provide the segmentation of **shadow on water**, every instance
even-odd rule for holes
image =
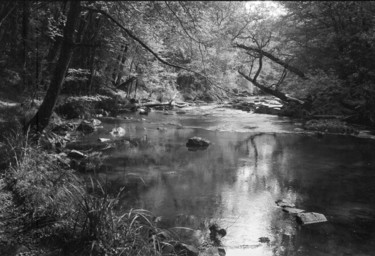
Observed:
[[[206,120],[202,128],[196,127],[202,117],[187,115],[183,117],[156,115],[142,122],[142,128],[139,123],[121,123],[127,130],[128,135],[141,137],[147,134],[147,142],[142,147],[113,151],[105,162],[108,171],[97,174],[107,181],[112,190],[125,186],[131,188],[121,201],[124,208],[145,208],[169,221],[168,225],[174,226],[179,216],[194,216],[192,221],[185,221],[187,226],[197,228],[206,220],[214,220],[227,230],[227,235],[222,240],[228,255],[372,255],[375,249],[375,142],[368,140],[342,136],[325,136],[321,138],[311,135],[280,132],[238,132],[206,128],[214,125],[223,127],[221,119]],[[287,199],[301,209],[322,213],[327,217],[328,222],[304,226],[298,226],[294,217],[282,211],[274,202],[279,199]],[[210,140],[212,144],[204,151],[189,151],[185,145],[187,139],[193,136],[199,136]],[[259,237],[267,237],[271,240],[264,244],[259,243]],[[183,123],[185,128],[167,123]],[[103,135],[110,130],[109,126],[104,126]],[[253,125],[258,123],[250,123],[242,121],[244,125]],[[232,117],[232,122],[236,121],[236,115]],[[162,124],[166,129],[158,129]],[[189,127],[189,122],[195,124]]]

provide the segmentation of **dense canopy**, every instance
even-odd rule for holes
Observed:
[[[0,11],[1,87],[4,96],[22,95],[42,99],[48,94],[48,100],[40,111],[40,125],[45,127],[60,92],[74,94],[96,94],[104,87],[123,88],[135,77],[141,79],[138,97],[160,94],[167,98],[177,94],[180,99],[199,99],[207,101],[220,101],[230,97],[233,89],[248,90],[253,93],[256,86],[266,93],[280,92],[304,101],[309,114],[326,114],[349,115],[353,121],[374,124],[374,76],[373,69],[374,47],[373,42],[374,32],[374,2],[318,2],[312,1],[294,2],[233,2],[121,1],[117,2],[93,1],[72,2],[16,1],[2,1]]]

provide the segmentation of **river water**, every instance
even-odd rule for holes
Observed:
[[[163,218],[166,226],[186,226],[196,230],[204,230],[213,221],[227,230],[227,235],[221,240],[227,256],[260,255],[375,255],[375,141],[348,136],[329,135],[319,136],[298,132],[300,124],[289,119],[268,115],[254,114],[213,105],[182,109],[187,113],[165,112],[152,112],[147,116],[131,115],[131,121],[123,118],[103,122],[103,128],[83,139],[90,141],[100,138],[112,138],[109,132],[115,127],[125,128],[127,138],[138,139],[138,147],[120,147],[109,154],[105,162],[106,170],[98,174],[106,183],[108,187],[114,190],[124,186],[129,188],[121,199],[124,208],[144,208]],[[282,211],[274,202],[279,199],[288,199],[300,209],[324,214],[329,222],[300,226],[294,216]],[[206,150],[190,151],[185,146],[187,139],[194,136],[199,136],[210,140],[212,144]],[[269,243],[259,243],[260,236],[269,238]],[[193,233],[198,237],[200,232]]]

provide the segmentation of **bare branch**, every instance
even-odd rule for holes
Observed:
[[[276,57],[269,53],[262,50],[261,49],[236,43],[234,46],[235,47],[244,49],[248,51],[255,52],[264,56],[277,63],[287,69],[293,73],[306,80],[307,79],[308,79],[302,71],[295,67],[290,65],[284,61]]]
[[[6,19],[13,11],[16,7],[17,4],[14,4],[12,8],[8,11],[8,14],[7,12],[1,20],[0,23],[0,27],[1,27],[3,23]]]
[[[258,77],[261,71],[263,63],[263,61],[262,63],[263,55],[260,55],[259,58],[259,62],[258,69],[253,79],[255,82]]]
[[[196,39],[188,33],[188,32],[184,26],[182,21],[169,5],[167,1],[164,1],[168,8],[176,18],[178,21],[180,25],[186,34],[189,38],[197,43],[201,43],[200,41]]]
[[[231,39],[232,42],[237,38],[240,36],[243,31],[248,25],[249,24],[251,23],[251,20],[248,20],[242,28],[240,28],[240,29],[236,35]]]

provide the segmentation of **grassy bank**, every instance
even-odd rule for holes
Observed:
[[[173,246],[178,243],[166,230],[162,230],[157,227],[151,214],[143,210],[134,210],[126,212],[118,213],[116,209],[120,193],[113,197],[109,196],[98,181],[91,180],[91,184],[87,184],[76,175],[74,171],[62,163],[55,153],[49,153],[37,146],[29,145],[26,137],[19,132],[12,132],[5,137],[1,155],[6,159],[9,165],[1,171],[0,188],[0,218],[1,224],[0,243],[0,255],[16,255],[22,252],[32,255],[160,255],[178,255]]]

